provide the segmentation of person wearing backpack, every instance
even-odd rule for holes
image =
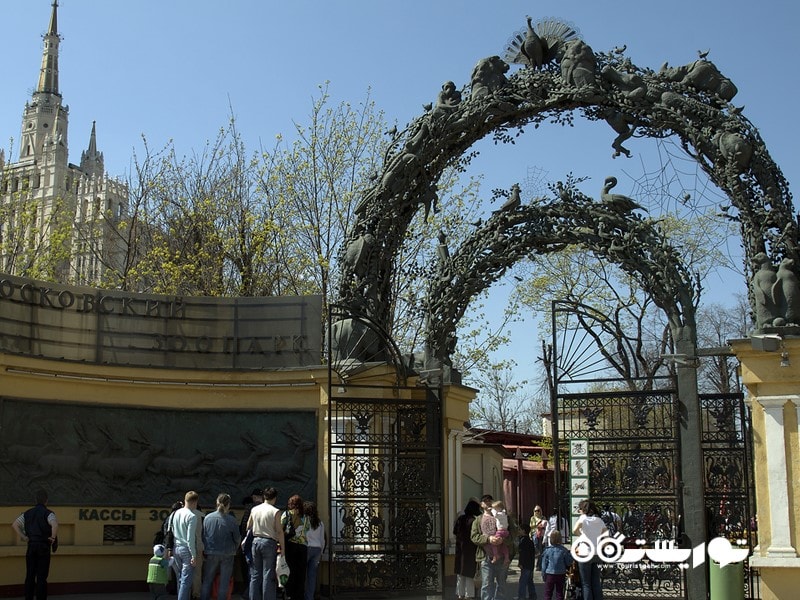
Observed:
[[[601,513],[601,517],[607,528],[609,535],[614,536],[617,532],[622,530],[622,520],[619,514],[614,511],[610,504],[604,504],[603,509]]]

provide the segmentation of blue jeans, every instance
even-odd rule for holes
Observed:
[[[254,538],[252,548],[252,556],[253,560],[251,568],[250,593],[250,600],[277,600],[277,582],[275,569],[277,557],[277,543],[274,539],[262,538]]]
[[[535,536],[533,538],[536,559],[535,560],[535,566],[536,570],[541,570],[541,566],[542,556],[544,549],[544,545],[542,540]]]
[[[529,599],[536,599],[536,594],[535,585],[533,581],[533,570],[521,568],[518,587],[517,596],[520,600]]]
[[[234,556],[212,554],[206,556],[203,565],[203,572],[201,592],[201,600],[211,600],[211,593],[213,582],[218,571],[219,573],[219,584],[217,600],[226,600],[229,585],[233,570]]]
[[[309,546],[307,549],[307,561],[305,587],[304,600],[313,600],[315,595],[317,571],[321,558],[322,548]]]
[[[178,584],[178,600],[191,600],[192,592],[192,584],[194,573],[194,567],[191,563],[192,556],[190,550],[187,546],[176,546],[173,551],[177,572],[179,573]]]
[[[481,600],[504,600],[508,566],[504,561],[500,560],[491,564],[491,558],[487,556],[480,564],[482,581],[481,586]]]
[[[600,570],[598,564],[594,560],[590,562],[578,562],[578,569],[580,574],[583,600],[603,600],[602,587],[601,583]]]

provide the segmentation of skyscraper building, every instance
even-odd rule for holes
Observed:
[[[79,285],[86,284],[113,287],[125,255],[125,244],[117,227],[126,214],[128,187],[124,182],[110,177],[105,171],[103,153],[97,150],[96,128],[93,122],[87,148],[82,151],[79,165],[70,163],[68,155],[68,126],[69,108],[63,101],[59,88],[59,64],[58,1],[53,0],[48,30],[44,35],[42,59],[37,85],[23,111],[21,131],[17,146],[17,161],[0,154],[0,272]]]

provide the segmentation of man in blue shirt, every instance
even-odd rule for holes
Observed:
[[[206,555],[203,567],[203,580],[201,594],[201,600],[210,600],[212,584],[215,576],[219,572],[219,585],[218,600],[226,598],[232,573],[235,555],[241,540],[241,535],[236,520],[230,513],[231,496],[226,493],[220,493],[216,501],[217,510],[207,515],[203,520],[202,537]]]

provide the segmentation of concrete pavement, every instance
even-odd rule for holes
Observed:
[[[126,593],[95,593],[60,595],[48,594],[48,598],[56,600],[154,600],[149,592],[128,592]],[[455,582],[453,577],[446,577],[444,595],[414,596],[396,596],[408,600],[455,600]],[[509,571],[507,582],[505,600],[513,600],[517,595],[519,571],[514,565]],[[394,594],[381,592],[365,592],[364,599],[377,600],[394,598]],[[543,586],[540,572],[534,572],[534,579],[538,599],[543,599]],[[163,596],[159,600],[174,600],[178,597],[173,595]],[[234,594],[231,600],[242,600],[240,595]],[[8,600],[24,600],[21,596]],[[351,598],[356,596],[350,594]]]

